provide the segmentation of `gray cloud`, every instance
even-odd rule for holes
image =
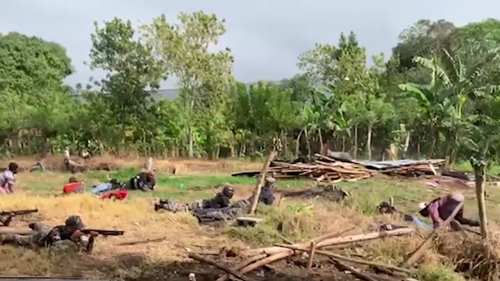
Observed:
[[[14,0],[3,0],[0,4],[0,33],[14,31],[37,36],[59,43],[67,48],[77,72],[66,80],[68,84],[85,83],[91,75],[97,78],[102,78],[103,72],[92,72],[82,63],[87,60],[90,47],[90,35],[93,31],[93,22],[109,20],[115,16],[134,21],[147,22],[163,13],[172,20],[181,12],[192,12],[200,10],[216,14],[221,18],[225,18],[228,32],[221,40],[221,47],[229,46],[235,57],[235,75],[237,79],[247,82],[255,81],[260,79],[276,80],[292,76],[299,71],[296,66],[298,55],[314,46],[314,42],[325,43],[337,43],[340,32],[355,31],[361,44],[366,46],[370,55],[382,52],[388,53],[396,43],[400,31],[422,18],[434,20],[444,18],[460,25],[488,18],[500,18],[500,2],[492,0],[447,0],[433,1],[429,0],[413,1],[387,0],[376,1],[362,0],[339,1],[331,0],[256,0],[250,1],[208,0],[149,0],[145,1],[133,0],[100,0],[73,1],[53,0],[49,1],[39,0],[24,1]],[[165,87],[173,87],[176,81],[170,80],[164,83]]]

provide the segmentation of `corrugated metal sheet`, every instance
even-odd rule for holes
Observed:
[[[359,161],[355,160],[351,162],[361,165],[362,165],[368,168],[378,169],[382,169],[395,168],[405,166],[423,164],[436,164],[441,163],[445,160],[441,159],[422,160],[400,159],[402,160],[390,161]]]

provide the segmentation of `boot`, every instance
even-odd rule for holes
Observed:
[[[160,204],[156,203],[154,205],[154,209],[155,211],[159,211],[159,210],[164,208],[163,205],[164,204]]]

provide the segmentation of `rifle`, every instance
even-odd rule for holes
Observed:
[[[0,216],[8,216],[12,214],[15,216],[21,215],[25,215],[33,213],[37,213],[38,211],[38,209],[28,209],[24,210],[8,211],[4,211],[0,212]]]
[[[84,234],[90,234],[90,232],[95,232],[99,234],[99,235],[108,236],[123,236],[125,231],[110,230],[92,229],[81,229],[83,230],[79,230]]]

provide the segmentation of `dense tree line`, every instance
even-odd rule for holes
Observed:
[[[467,158],[478,153],[488,153],[495,160],[500,143],[497,137],[500,117],[499,67],[500,21],[491,19],[459,27],[445,20],[436,21],[421,20],[401,33],[399,42],[387,59],[382,54],[368,59],[364,47],[360,46],[354,33],[340,34],[337,44],[317,44],[297,58],[301,73],[277,83],[260,82],[249,85],[235,81],[232,74],[233,60],[230,49],[217,52],[207,51],[225,32],[224,21],[213,15],[198,12],[190,14],[180,14],[174,23],[162,15],[146,25],[135,27],[128,21],[116,18],[101,25],[96,23],[88,65],[93,69],[101,69],[109,73],[104,79],[70,87],[64,85],[63,79],[74,72],[63,46],[15,32],[0,36],[0,82],[1,108],[0,137],[3,156],[24,155],[62,150],[66,147],[76,150],[86,149],[90,154],[135,152],[152,155],[201,157],[258,156],[264,153],[275,138],[282,140],[284,156],[310,155],[324,148],[349,152],[355,157],[377,159],[390,146],[398,149],[400,157],[445,157],[451,161]],[[176,75],[180,91],[176,99],[152,100],[161,82]]]

